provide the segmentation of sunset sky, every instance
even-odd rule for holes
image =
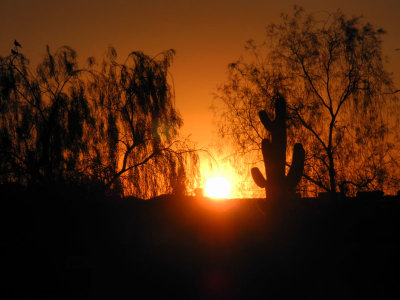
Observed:
[[[83,60],[90,56],[102,57],[110,44],[116,48],[121,58],[125,58],[130,51],[140,50],[153,55],[171,48],[177,51],[171,70],[176,94],[176,106],[181,113],[185,123],[182,133],[192,137],[199,147],[207,147],[215,143],[217,137],[213,123],[213,113],[209,110],[217,86],[226,79],[227,65],[241,56],[245,41],[249,39],[262,40],[265,26],[273,22],[278,22],[281,12],[290,12],[294,4],[302,6],[309,12],[329,12],[341,8],[346,15],[362,15],[375,26],[384,28],[387,32],[384,38],[384,53],[389,59],[388,70],[394,72],[395,85],[400,86],[400,51],[395,49],[400,47],[400,0],[338,0],[332,1],[306,0],[300,1],[220,0],[149,0],[145,1],[103,0],[94,1],[76,0],[61,1],[53,0],[0,0],[0,56],[9,55],[15,38],[23,45],[22,51],[35,65],[44,53],[47,44],[54,50],[63,45],[68,45],[77,51],[79,58]]]

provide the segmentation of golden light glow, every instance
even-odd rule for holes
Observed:
[[[201,188],[204,195],[213,199],[220,199],[210,195],[211,193],[207,191],[206,182],[210,179],[218,177],[226,178],[230,185],[229,197],[221,197],[227,199],[232,199],[261,197],[265,197],[265,190],[258,187],[254,182],[251,176],[250,169],[255,165],[251,165],[242,159],[235,158],[233,159],[229,158],[229,153],[221,152],[213,153],[213,158],[211,159],[209,155],[200,153],[200,171],[201,177],[196,187]],[[190,188],[194,190],[195,186]],[[263,164],[258,167],[263,167]]]
[[[205,195],[208,197],[218,199],[225,199],[230,198],[231,183],[230,183],[228,179],[224,177],[218,176],[219,177],[209,178],[207,179],[205,185]]]

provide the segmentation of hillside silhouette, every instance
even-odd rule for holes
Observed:
[[[165,196],[147,200],[107,197],[100,191],[90,190],[84,187],[59,186],[23,189],[17,186],[1,186],[2,284],[1,293],[8,298],[27,298],[33,295],[53,299],[149,297],[170,297],[204,299],[261,298],[270,297],[277,298],[300,297],[307,299],[351,299],[369,296],[385,299],[394,299],[398,294],[396,275],[399,259],[399,197],[370,198],[363,196],[340,202],[323,201],[323,199],[299,199],[291,204],[291,209],[270,211],[267,217],[258,210],[256,199],[240,199],[218,202],[205,198]]]

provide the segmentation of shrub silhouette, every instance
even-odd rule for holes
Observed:
[[[253,179],[258,186],[266,189],[267,198],[274,200],[284,199],[292,193],[299,182],[302,176],[304,166],[305,152],[301,143],[294,144],[292,164],[287,175],[285,175],[287,137],[286,132],[286,102],[284,98],[278,94],[275,100],[275,120],[271,122],[265,110],[259,112],[260,119],[265,128],[270,132],[271,139],[262,139],[262,151],[267,179],[265,179],[258,168],[252,168],[251,172]]]

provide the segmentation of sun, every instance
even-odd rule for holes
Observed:
[[[206,180],[205,187],[205,194],[207,197],[219,199],[225,198],[225,199],[230,197],[231,185],[231,183],[224,177],[218,176],[220,177],[209,178]]]

